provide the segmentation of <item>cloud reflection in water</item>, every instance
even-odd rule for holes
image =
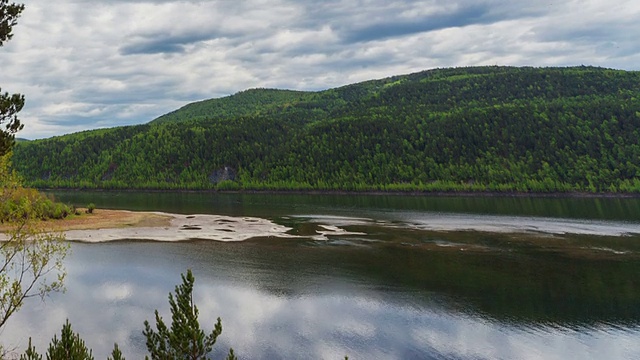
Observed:
[[[239,260],[226,262],[203,250],[196,244],[124,243],[96,245],[74,244],[72,256],[67,261],[68,274],[67,293],[55,295],[44,304],[32,301],[12,319],[2,336],[3,344],[16,346],[23,352],[30,335],[39,350],[44,351],[53,334],[57,334],[67,317],[99,360],[106,357],[116,341],[129,359],[142,358],[146,350],[141,332],[144,319],[153,320],[153,309],[158,309],[165,319],[169,319],[167,296],[180,281],[179,274],[192,267],[196,277],[195,300],[200,310],[202,327],[210,329],[218,315],[222,318],[223,332],[216,346],[215,358],[220,358],[231,346],[244,359],[312,358],[323,359],[339,359],[347,355],[354,359],[407,359],[412,358],[537,359],[598,358],[623,359],[640,357],[640,329],[608,327],[578,330],[539,326],[528,328],[485,318],[478,314],[458,311],[428,299],[411,300],[411,296],[424,297],[424,293],[389,293],[361,282],[337,279],[317,280],[323,276],[321,268],[304,273],[281,273],[283,269],[271,269]],[[264,247],[265,257],[276,256]],[[269,291],[272,285],[282,291]]]

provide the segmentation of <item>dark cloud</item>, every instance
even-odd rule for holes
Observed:
[[[596,43],[602,41],[608,41],[624,35],[612,28],[610,24],[605,25],[601,24],[592,24],[589,26],[562,26],[562,25],[551,28],[547,27],[540,27],[533,29],[537,40],[545,42],[569,41],[578,42],[589,42]]]
[[[412,20],[394,19],[393,21],[370,24],[363,27],[346,31],[344,35],[344,41],[348,43],[377,40],[437,30],[454,27],[461,27],[476,24],[490,23],[496,21],[496,16],[492,15],[489,8],[485,5],[474,5],[456,11],[444,14],[436,14]]]
[[[347,6],[345,1],[336,0],[329,2],[322,2],[322,5],[314,4],[308,4],[305,13],[309,15],[299,23],[304,27],[320,27],[328,24],[338,32],[345,44],[380,40],[452,28],[463,27],[473,25],[486,25],[501,21],[543,16],[551,10],[547,7],[536,3],[510,2],[499,0],[455,0],[440,4],[436,1],[410,1],[406,0],[387,3],[380,1],[370,1],[365,4],[358,4],[351,6]],[[422,13],[427,14],[411,16],[411,13]],[[354,15],[359,13],[359,17],[354,20]]]
[[[157,35],[130,43],[121,47],[119,52],[123,55],[144,54],[173,53],[181,53],[185,51],[185,46],[214,38],[216,36],[208,34],[195,33],[193,34],[188,34],[175,36],[173,35]]]
[[[143,54],[172,53],[179,53],[184,51],[184,43],[174,43],[163,41],[150,41],[136,44],[132,44],[127,46],[122,47],[120,51],[122,55]]]

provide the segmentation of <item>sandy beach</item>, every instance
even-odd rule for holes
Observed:
[[[170,225],[171,221],[176,215],[173,215],[155,212],[141,212],[121,210],[97,209],[92,213],[84,213],[80,215],[76,215],[60,220],[51,220],[40,222],[40,226],[48,230],[57,231],[80,230],[88,230],[109,229],[133,227],[165,227]]]
[[[59,231],[64,233],[68,241],[91,242],[99,242],[127,240],[182,241],[186,240],[199,239],[219,241],[241,241],[256,237],[272,237],[293,238],[298,236],[287,234],[291,228],[276,224],[266,219],[250,217],[236,217],[217,215],[185,215],[156,212],[139,212],[120,210],[109,210],[97,209],[91,214],[76,215],[62,220],[51,220],[39,222],[36,227],[50,231]],[[0,231],[6,231],[9,226],[3,226]]]

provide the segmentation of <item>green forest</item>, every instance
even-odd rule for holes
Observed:
[[[317,92],[264,89],[251,89],[227,97],[192,103],[143,125],[89,131],[41,140],[17,142],[14,151],[13,164],[28,185],[41,188],[274,190],[408,191],[573,192],[640,193],[640,73],[584,66],[556,68],[504,67],[491,66],[439,69],[369,81]]]

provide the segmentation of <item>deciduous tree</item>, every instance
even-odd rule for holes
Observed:
[[[62,261],[68,251],[68,244],[65,243],[63,234],[44,231],[37,226],[36,220],[40,219],[42,214],[38,210],[38,203],[43,201],[44,197],[36,192],[36,196],[31,196],[34,192],[26,190],[20,186],[19,179],[9,166],[10,153],[0,157],[0,223],[2,227],[0,234],[0,330],[4,327],[9,318],[22,307],[25,300],[32,297],[39,297],[43,298],[52,291],[58,291],[62,289],[65,274]]]

